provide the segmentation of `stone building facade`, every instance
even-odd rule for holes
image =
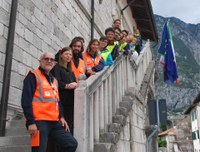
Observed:
[[[18,0],[18,4],[14,40],[12,64],[9,90],[8,105],[8,119],[13,119],[11,118],[21,111],[21,95],[24,78],[30,69],[38,68],[38,60],[43,51],[47,50],[53,53],[57,52],[59,48],[69,45],[72,39],[76,36],[82,36],[85,40],[85,48],[92,37],[97,38],[104,34],[104,30],[112,25],[113,20],[117,18],[121,19],[123,29],[133,32],[133,29],[137,27],[136,22],[141,25],[141,30],[143,27],[143,32],[151,32],[149,25],[154,26],[147,21],[152,21],[154,18],[145,19],[141,19],[142,16],[151,17],[152,12],[148,13],[146,11],[151,9],[149,4],[150,0],[136,0],[137,4],[133,7],[138,7],[133,14],[133,8],[129,7],[131,0],[70,0]],[[106,116],[109,121],[103,125],[105,131],[109,131],[106,128],[114,123],[112,118],[115,114],[124,115],[127,123],[118,134],[109,132],[105,132],[105,136],[112,134],[116,135],[118,142],[113,141],[106,141],[110,145],[114,145],[115,151],[120,152],[129,152],[145,151],[145,129],[147,122],[146,104],[149,99],[154,97],[154,73],[155,71],[149,41],[145,46],[143,55],[139,56],[133,67],[130,66],[129,60],[121,59],[110,68],[105,69],[109,74],[101,74],[86,81],[90,84],[100,82],[94,80],[99,80],[107,79],[106,85],[110,85],[109,91],[113,92],[111,87],[115,86],[115,93],[106,99],[115,107],[109,111],[113,111],[112,115]],[[92,151],[96,148],[100,151],[101,145],[94,146],[102,140],[108,139],[99,137],[102,132],[99,132],[101,125],[99,127],[94,123],[93,127],[93,106],[91,103],[91,119],[83,119],[85,127],[75,128],[75,136],[80,139],[84,134],[83,142],[79,142],[79,148],[77,151]],[[0,64],[0,97],[1,97],[5,64],[7,39],[12,0],[1,0],[0,3]],[[132,87],[135,89],[134,100],[131,99],[132,107],[124,107],[127,103],[121,103],[126,91]],[[3,140],[6,138],[0,138],[0,151],[2,146],[9,146],[9,140]],[[75,113],[75,123],[80,123],[76,117],[79,113]],[[88,107],[82,106],[84,113]],[[102,88],[106,86],[103,80],[102,82]],[[27,142],[28,137],[26,134],[24,141]],[[94,1],[94,17],[92,11]],[[87,96],[89,100],[91,96],[93,92]],[[123,91],[117,90],[123,86]],[[118,69],[125,70],[124,74]],[[98,93],[94,93],[95,100]],[[112,151],[113,146],[110,146],[110,151]],[[136,14],[137,19],[132,18]],[[82,129],[86,129],[83,135]],[[96,85],[92,85],[89,89],[94,87]],[[100,115],[98,112],[94,117]],[[129,66],[121,68],[127,64]],[[81,99],[80,104],[84,103]],[[122,83],[122,77],[125,83]],[[94,104],[95,108],[99,107]],[[123,114],[124,110],[127,114]],[[89,130],[91,127],[94,130]],[[117,102],[112,104],[111,102]],[[19,144],[26,145],[24,143]],[[118,109],[119,113],[116,112]]]
[[[22,85],[23,80],[29,70],[38,67],[38,59],[43,51],[48,50],[54,53],[60,48],[69,45],[73,37],[78,36],[84,37],[86,46],[91,38],[91,0],[86,0],[82,1],[78,0],[57,0],[53,1],[49,0],[18,0],[17,16],[16,23],[14,42],[11,77],[10,79],[9,104],[8,103],[9,109],[17,110],[21,109],[20,104]],[[120,15],[120,10],[126,6],[127,2],[122,0],[114,1],[116,0],[98,1],[94,0],[94,38],[98,38],[103,35],[106,28],[112,26],[113,19],[119,18],[123,21],[121,26],[132,32],[133,26],[136,26],[129,7],[123,12],[123,16]],[[1,98],[4,69],[8,30],[11,8],[11,4],[12,0],[0,0],[0,47],[1,45],[0,54],[0,96]]]

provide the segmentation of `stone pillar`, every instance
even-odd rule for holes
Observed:
[[[86,121],[88,108],[89,108],[87,101],[86,85],[86,81],[85,80],[81,80],[80,79],[79,84],[78,88],[75,91],[74,108],[74,135],[78,142],[78,147],[76,151],[77,152],[88,152],[89,143],[88,142],[89,136],[88,134],[89,120]]]

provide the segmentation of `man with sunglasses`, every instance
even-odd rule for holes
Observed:
[[[57,83],[56,79],[52,76],[50,72],[54,65],[54,59],[55,59],[53,54],[49,52],[44,52],[41,56],[39,61],[40,65],[39,68],[29,72],[25,79],[24,78],[24,83],[21,102],[25,117],[26,117],[26,123],[27,129],[30,135],[32,140],[33,140],[35,136],[38,136],[39,144],[35,145],[32,145],[32,152],[46,152],[47,142],[49,138],[55,141],[62,148],[62,152],[75,152],[78,143],[69,131],[69,128],[66,121],[65,121],[60,107]]]

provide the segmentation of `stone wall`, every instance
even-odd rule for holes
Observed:
[[[127,121],[125,126],[124,126],[123,130],[120,135],[120,139],[117,145],[117,149],[116,152],[145,152],[145,148],[146,136],[144,131],[145,125],[145,115],[144,111],[147,110],[141,100],[135,99],[133,103],[132,109],[129,114],[126,121]]]
[[[177,139],[178,144],[184,152],[185,151],[189,150],[193,151],[193,146],[191,133],[191,129],[190,116],[188,115],[189,116],[184,116],[181,118],[182,117],[175,119],[174,118],[174,123],[176,127],[175,126],[175,130],[174,132],[176,136],[176,141]]]
[[[48,50],[54,53],[60,48],[69,45],[73,37],[78,36],[83,36],[86,42],[85,48],[91,37],[91,0],[86,0],[82,1],[78,0],[53,0],[55,1],[47,0],[18,0],[18,6],[16,24],[14,46],[11,77],[9,100],[9,106],[20,110],[20,102],[23,80],[29,70],[38,67],[38,59],[43,51]],[[123,16],[119,16],[120,9],[124,8],[126,1],[120,0],[117,3],[113,0],[102,1],[102,4],[95,0],[95,22],[94,37],[99,38],[103,34],[105,29],[111,26],[114,18],[122,18],[123,26],[131,30],[135,23],[131,14],[130,8],[127,8]],[[1,45],[0,54],[0,97],[1,97],[5,56],[9,21],[11,4],[12,0],[0,0],[0,47]]]

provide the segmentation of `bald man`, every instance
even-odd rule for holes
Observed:
[[[53,54],[49,52],[44,52],[41,56],[39,61],[40,65],[39,68],[29,72],[24,80],[24,84],[22,94],[21,102],[25,117],[26,117],[26,123],[27,129],[33,141],[34,137],[39,135],[39,145],[32,145],[32,152],[46,152],[48,138],[50,138],[56,142],[61,148],[63,152],[75,152],[78,144],[74,137],[73,137],[69,131],[69,127],[62,114],[59,101],[58,88],[56,79],[52,76],[50,72],[54,65],[55,58]]]

